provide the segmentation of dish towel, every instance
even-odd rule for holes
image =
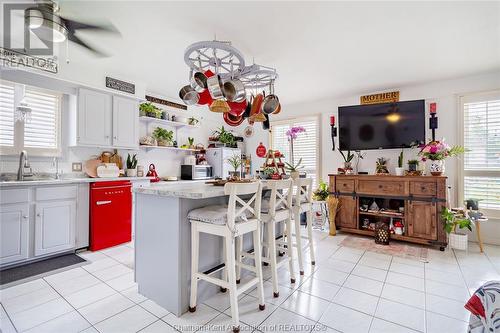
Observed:
[[[468,332],[473,333],[485,333],[489,332],[494,333],[500,333],[500,281],[489,281],[476,290],[474,294],[465,305],[465,308],[471,312],[469,323],[469,328]]]

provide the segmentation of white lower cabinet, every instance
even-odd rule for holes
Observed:
[[[40,256],[58,252],[74,248],[75,244],[76,203],[75,199],[63,201],[37,202],[35,212],[35,241],[34,252],[35,256]]]
[[[29,239],[29,203],[18,203],[16,204],[4,204],[0,205],[0,264],[2,265],[17,261],[28,259]]]

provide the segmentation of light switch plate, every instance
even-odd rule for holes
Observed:
[[[81,172],[82,170],[82,163],[80,162],[73,162],[72,165],[72,172]]]

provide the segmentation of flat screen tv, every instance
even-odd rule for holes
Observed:
[[[353,151],[377,149],[384,149],[410,147],[412,143],[425,141],[425,100],[416,100],[400,102],[368,105],[344,106],[338,108],[339,114],[339,133],[340,149]]]

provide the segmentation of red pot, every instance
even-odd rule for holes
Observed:
[[[213,100],[207,88],[205,90],[199,93],[199,99],[197,104],[200,105],[210,105],[213,101]],[[204,72],[205,76],[208,78],[214,75],[214,74],[212,71],[208,70]]]
[[[230,113],[235,116],[242,116],[247,106],[247,101],[245,100],[241,102],[227,102],[230,108],[229,114]]]
[[[231,112],[227,112],[223,114],[223,118],[227,125],[228,124],[230,126],[238,126],[243,122],[243,118],[242,115],[237,116],[231,113]]]

